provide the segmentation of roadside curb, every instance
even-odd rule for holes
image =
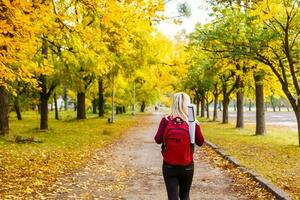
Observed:
[[[227,154],[226,153],[225,151],[209,141],[206,140],[205,143],[217,153],[227,160],[240,170],[243,173],[247,174],[252,177],[255,181],[259,183],[261,187],[262,187],[271,193],[279,200],[292,200],[292,199],[289,195],[279,188],[272,183],[268,180],[262,177],[255,172],[241,165],[238,160]]]

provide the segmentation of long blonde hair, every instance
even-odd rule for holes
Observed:
[[[179,117],[183,120],[187,122],[188,122],[188,105],[190,105],[191,101],[189,95],[183,92],[179,92],[175,94],[174,94],[172,102],[171,111],[171,115],[174,119],[174,117]]]

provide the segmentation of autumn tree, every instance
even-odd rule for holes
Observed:
[[[282,89],[293,108],[298,123],[299,143],[300,146],[300,106],[298,97],[300,93],[298,80],[297,63],[298,56],[297,51],[297,46],[299,42],[299,2],[295,1],[262,1],[260,2],[256,2],[252,5],[252,9],[248,10],[248,20],[247,24],[248,30],[246,35],[249,42],[243,46],[240,47],[240,53],[246,54],[253,59],[257,60],[270,68],[280,82]]]
[[[38,33],[38,30],[33,22],[36,18],[35,17],[36,12],[35,7],[38,3],[31,1],[24,1],[20,2],[12,1],[0,1],[0,25],[1,29],[0,34],[0,106],[0,134],[8,133],[9,128],[8,117],[8,94],[13,92],[12,83],[17,80],[35,85],[36,83],[33,78],[33,71],[36,66],[32,60],[30,59],[34,53],[34,46],[36,45],[34,36]]]

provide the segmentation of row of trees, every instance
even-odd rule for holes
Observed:
[[[223,113],[222,122],[228,124],[228,105],[230,100],[234,94],[236,95],[237,113],[237,118],[236,127],[240,128],[244,127],[243,116],[244,95],[251,96],[251,91],[255,91],[254,93],[256,101],[256,134],[264,134],[266,130],[265,128],[264,109],[265,96],[269,96],[276,95],[280,96],[284,95],[293,109],[298,123],[299,144],[300,146],[300,103],[299,99],[300,91],[299,80],[300,76],[299,72],[299,47],[300,41],[299,37],[300,15],[299,1],[292,0],[272,1],[274,0],[252,1],[223,1],[211,1],[212,9],[212,21],[205,25],[198,25],[195,31],[190,35],[188,51],[190,55],[188,61],[191,64],[189,72],[184,81],[185,87],[193,91],[195,96],[196,102],[204,105],[214,101],[214,119],[216,119],[216,102],[218,102],[218,97],[222,94]]]
[[[146,105],[158,98],[160,90],[168,85],[166,77],[170,75],[169,71],[174,68],[176,60],[175,46],[167,39],[155,30],[154,24],[166,18],[157,13],[164,10],[164,4],[170,1],[144,1],[138,0],[124,1],[94,0],[43,0],[39,1],[0,1],[0,134],[8,133],[9,129],[8,111],[11,103],[21,120],[21,105],[39,105],[40,117],[40,130],[48,130],[48,108],[49,102],[53,97],[55,103],[58,96],[62,96],[66,107],[68,97],[73,98],[76,104],[77,112],[77,119],[85,119],[87,103],[92,104],[94,108],[98,106],[99,116],[104,116],[104,99],[111,101],[112,111],[111,121],[114,122],[114,107],[132,106],[134,114],[136,102],[140,102],[142,112]],[[186,9],[182,9],[183,15]]]

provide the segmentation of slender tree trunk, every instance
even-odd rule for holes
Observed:
[[[295,108],[294,109],[297,121],[298,133],[298,143],[300,147],[300,103],[298,98],[297,107]]]
[[[20,107],[19,102],[19,98],[17,97],[16,96],[13,100],[14,107],[17,117],[18,120],[22,120],[21,110]]]
[[[198,96],[197,94],[196,101],[196,115],[199,116],[199,112],[200,100],[198,97]]]
[[[145,111],[145,107],[146,107],[145,101],[142,101],[141,108],[141,112],[144,112]]]
[[[238,91],[237,94],[237,115],[236,124],[236,128],[244,128],[244,110],[243,103],[244,95],[243,91]]]
[[[226,84],[222,84],[223,102],[222,100],[223,109],[222,118],[222,122],[223,124],[227,124],[228,122],[228,109],[230,98],[229,100],[229,95],[227,93],[227,86]]]
[[[238,90],[237,95],[236,93],[237,97],[237,115],[236,124],[236,128],[244,128],[244,108],[243,104],[244,100],[244,92],[242,90]]]
[[[54,93],[53,97],[55,108],[55,119],[58,120],[59,120],[59,115],[57,101],[57,95],[58,94]]]
[[[124,105],[122,108],[122,112],[125,113],[126,113],[126,109]]]
[[[40,94],[40,130],[48,130],[48,105],[49,95],[47,92],[47,84],[46,75],[41,75],[39,78],[40,85],[41,89]],[[42,49],[42,54],[44,59],[47,59],[48,49],[48,44],[46,40],[44,39],[43,38]]]
[[[78,92],[77,95],[77,119],[86,119],[86,115],[85,102],[85,92]]]
[[[135,111],[136,107],[135,109],[136,94],[136,84],[134,79],[133,86],[133,98],[132,111],[132,115],[135,115]]]
[[[214,92],[213,90],[214,104],[213,117],[213,121],[216,121],[218,118],[217,112],[218,106],[218,99],[219,93],[218,88],[218,84],[216,84],[218,83],[214,84]]]
[[[114,102],[115,98],[114,100],[115,96],[114,81],[114,75],[112,75],[112,106],[111,119],[111,123],[114,123],[115,121],[114,110],[115,108],[113,107],[115,107],[114,103],[116,102]]]
[[[97,99],[93,99],[92,104],[92,110],[93,114],[97,114]]]
[[[223,109],[222,122],[223,124],[227,124],[228,122],[228,111],[229,101],[229,97],[225,96],[222,103],[223,103]]]
[[[248,110],[251,111],[252,111],[252,100],[250,98],[249,103],[249,105]]]
[[[203,97],[200,99],[201,107],[201,115],[199,116],[204,117],[205,117],[205,99]]]
[[[222,111],[222,104],[223,103],[219,102],[219,106],[218,107],[219,111]]]
[[[262,75],[255,75],[254,77],[255,81],[256,107],[256,135],[263,135],[266,133],[265,120],[265,112],[264,108],[265,108],[264,104],[264,100],[263,77]]]
[[[77,111],[77,102],[74,102],[74,111]]]
[[[40,118],[41,116],[40,123],[40,130],[48,130],[48,101],[49,97],[48,96],[45,92],[41,92],[40,95]]]
[[[218,119],[217,111],[218,101],[218,96],[214,96],[214,104],[213,117],[213,121],[217,121]]]
[[[0,135],[8,134],[9,132],[9,128],[8,111],[8,96],[7,92],[3,86],[0,86]]]
[[[68,109],[68,99],[67,92],[67,88],[64,88],[63,94],[64,106],[64,110],[67,111]]]
[[[100,77],[99,76],[98,83],[98,94],[99,98],[98,103],[99,117],[103,117],[104,115],[104,94],[103,79]]]
[[[273,112],[276,112],[276,108],[274,100],[274,96],[272,94],[271,99],[271,103],[273,110]]]
[[[237,110],[236,105],[236,101],[233,101],[234,112],[235,111]]]
[[[206,108],[207,114],[206,112],[207,116],[207,120],[208,119],[210,118],[209,107],[210,104],[207,99],[206,104]]]

